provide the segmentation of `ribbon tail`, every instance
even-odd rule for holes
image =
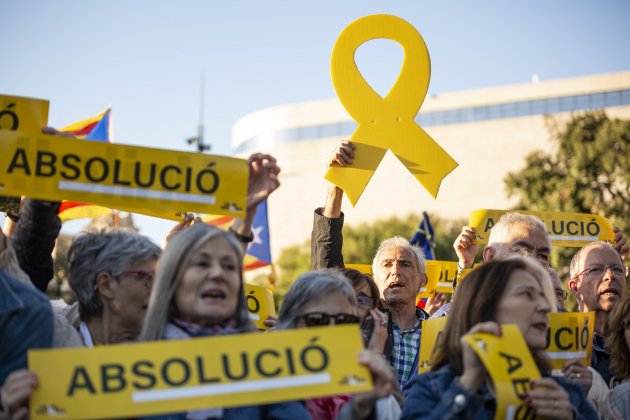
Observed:
[[[434,198],[436,198],[443,179],[457,167],[458,163],[425,132],[421,128],[416,126],[418,129],[414,134],[415,139],[397,144],[392,150],[397,157],[403,164]]]

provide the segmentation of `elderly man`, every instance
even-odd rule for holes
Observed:
[[[527,256],[537,259],[545,269],[549,269],[549,259],[552,246],[550,236],[543,221],[534,216],[515,213],[505,213],[497,222],[491,230],[488,243],[483,252],[483,261],[487,262],[496,259],[504,259],[511,256]],[[455,241],[453,246],[458,257],[458,270],[462,270],[473,267],[475,258],[480,245],[473,243],[476,230],[466,225]],[[433,314],[430,318],[435,318],[447,315],[451,305],[450,301]]]
[[[384,354],[397,373],[401,388],[405,393],[418,369],[418,360],[422,321],[427,318],[427,314],[416,306],[416,299],[421,287],[426,284],[425,261],[421,250],[402,237],[395,237],[382,241],[373,260],[372,266],[374,278],[379,288],[384,308],[391,314],[389,321],[383,320],[374,328],[388,328],[388,342],[385,347]],[[343,267],[342,241],[343,214],[341,210],[343,190],[331,184],[329,188],[325,207],[315,210],[311,247],[311,263],[313,269],[336,267]],[[327,164],[345,166],[351,164],[354,157],[354,146],[349,141],[343,141],[336,150]]]
[[[617,302],[626,294],[626,284],[627,268],[623,265],[622,258],[616,248],[605,242],[594,242],[583,247],[573,257],[570,267],[570,278],[568,285],[576,298],[580,312],[595,311],[595,323],[591,364],[602,376],[608,384],[612,375],[609,372],[610,355],[605,346],[604,338],[608,316]]]

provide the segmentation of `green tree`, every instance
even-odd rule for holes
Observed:
[[[526,157],[526,167],[521,171],[508,174],[505,181],[509,196],[519,197],[519,208],[534,210],[578,212],[599,214],[607,218],[627,233],[630,226],[630,135],[630,121],[608,118],[604,112],[590,112],[585,114],[574,116],[562,129],[552,128],[553,138],[558,150],[554,153],[548,154],[541,151],[534,152]]]
[[[599,214],[607,218],[626,233],[630,233],[630,152],[630,121],[608,118],[604,112],[589,112],[581,115],[575,115],[565,126],[559,126],[555,121],[550,120],[552,137],[557,147],[555,152],[549,154],[541,151],[535,151],[527,156],[525,168],[517,172],[509,173],[505,179],[508,195],[518,197],[519,201],[517,208],[530,210],[576,212]],[[577,249],[555,249],[551,262],[558,270],[561,276],[566,276],[570,259]]]

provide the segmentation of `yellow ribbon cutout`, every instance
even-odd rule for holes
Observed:
[[[458,165],[414,120],[426,96],[430,78],[430,61],[426,44],[415,28],[403,19],[389,15],[372,15],[358,19],[345,28],[337,40],[332,51],[331,64],[332,81],[338,97],[347,111],[358,124],[358,128],[350,138],[355,146],[355,158],[352,166],[344,167],[330,167],[324,177],[344,190],[354,207],[388,149],[390,150],[435,199],[442,180]],[[365,42],[377,38],[390,39],[400,44],[404,51],[404,59],[401,71],[394,85],[385,98],[380,97],[369,85],[359,71],[354,58],[356,50]]]

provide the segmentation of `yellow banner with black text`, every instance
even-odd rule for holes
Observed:
[[[114,418],[176,412],[208,408],[223,408],[279,402],[364,391],[372,389],[371,377],[367,368],[359,364],[357,356],[363,345],[358,325],[348,325],[275,332],[268,334],[254,333],[215,337],[107,346],[92,348],[29,351],[28,357],[29,369],[37,374],[40,382],[30,401],[31,418],[73,419]]]
[[[594,214],[559,212],[523,211],[518,210],[514,212],[538,217],[545,223],[553,245],[564,247],[581,247],[593,241],[613,241],[614,233],[612,224],[604,217]],[[489,210],[485,209],[471,212],[469,216],[469,225],[476,229],[475,243],[483,244],[488,243],[491,228],[497,223],[501,216],[511,211],[501,210]]]
[[[264,322],[270,316],[276,316],[275,305],[272,292],[267,288],[257,285],[246,283],[245,286],[246,301],[249,312],[250,319],[258,329],[265,330],[269,328]]]
[[[33,134],[37,134],[41,133],[42,128],[46,126],[48,120],[49,102],[46,100],[4,95],[0,95],[0,130],[17,131]],[[19,213],[20,199],[20,195],[11,197],[0,195],[0,211],[5,211],[15,213]]]
[[[241,159],[142,147],[117,145],[99,142],[89,142],[58,136],[40,134],[36,135],[1,130],[0,135],[0,194],[17,196],[24,195],[39,199],[57,201],[64,199],[86,202],[167,219],[179,220],[178,213],[191,211],[201,213],[226,214],[242,217],[246,204],[248,169],[247,161]]]
[[[524,393],[532,389],[531,382],[541,378],[540,372],[517,325],[507,324],[502,326],[502,337],[484,333],[473,334],[464,337],[465,341],[471,346],[484,365],[491,377],[496,395],[497,406],[494,419],[532,418],[534,414],[524,401],[525,397]]]

